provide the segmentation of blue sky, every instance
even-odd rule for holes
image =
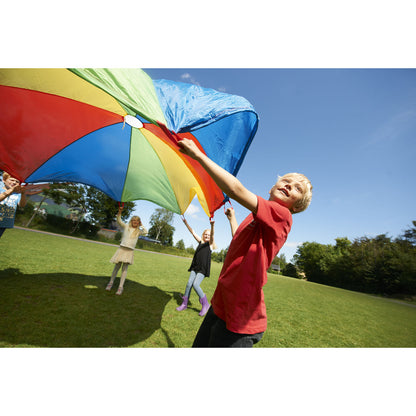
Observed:
[[[398,236],[416,220],[416,198],[414,190],[414,162],[416,154],[416,69],[162,69],[144,69],[154,79],[162,78],[192,83],[243,96],[251,102],[259,116],[259,128],[237,176],[246,187],[258,195],[266,198],[277,177],[288,172],[300,172],[309,177],[314,187],[312,203],[307,211],[295,215],[292,230],[285,245],[280,252],[290,261],[299,244],[306,241],[315,241],[322,244],[334,244],[337,237],[346,237],[351,240],[364,236],[370,237],[385,233],[392,237]],[[228,247],[231,237],[228,222],[221,208],[215,213],[216,226],[215,230],[216,242],[220,249]],[[185,216],[199,235],[210,225],[196,198]],[[196,242],[183,224],[179,216],[175,214],[174,243],[183,238],[186,246],[196,246]],[[137,211],[146,225],[157,206],[143,201],[137,201]],[[233,202],[239,224],[249,212],[245,208]]]
[[[18,16],[18,24],[11,18],[6,20],[0,29],[4,39],[14,39],[4,43],[0,64],[7,67],[121,67],[158,68],[146,71],[153,77],[195,83],[247,98],[259,114],[259,128],[238,175],[243,184],[259,195],[266,197],[278,174],[294,171],[302,172],[310,178],[315,189],[312,204],[307,211],[294,216],[294,223],[287,242],[281,251],[290,260],[298,245],[307,240],[331,245],[337,237],[357,238],[385,233],[395,238],[415,220],[414,171],[416,120],[416,81],[414,45],[415,32],[413,3],[408,0],[397,0],[393,7],[390,2],[357,1],[335,2],[328,0],[286,2],[276,1],[270,9],[270,2],[214,1],[207,6],[186,0],[171,2],[156,0],[148,4],[126,0],[116,14],[104,1],[98,9],[94,3],[82,2],[82,13],[72,4],[62,13],[59,4],[46,0],[48,13],[39,15],[37,3],[6,3],[3,15]],[[221,249],[230,243],[228,224],[221,210],[216,213],[216,240]],[[209,224],[198,203],[194,202],[187,217],[198,234]],[[175,243],[182,238],[188,246],[196,244],[177,215],[175,219]],[[137,210],[146,225],[157,206],[140,200]],[[247,210],[234,204],[239,223],[247,215]],[[245,69],[218,69],[214,68],[249,68]]]

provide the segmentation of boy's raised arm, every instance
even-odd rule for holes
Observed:
[[[189,156],[199,162],[223,192],[231,198],[239,203],[254,213],[257,213],[257,205],[258,203],[256,195],[244,187],[238,179],[207,157],[196,145],[192,140],[186,138],[178,142],[181,152]]]

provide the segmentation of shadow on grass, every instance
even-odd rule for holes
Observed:
[[[175,347],[166,331],[161,326],[162,315],[166,305],[174,297],[154,286],[147,286],[126,279],[122,296],[115,295],[118,283],[118,278],[111,292],[104,290],[109,278],[105,276],[94,276],[66,273],[40,274],[23,274],[17,269],[7,269],[0,272],[1,301],[0,306],[0,345],[7,346],[64,347],[127,347],[147,339],[157,330],[161,330],[169,347]]]

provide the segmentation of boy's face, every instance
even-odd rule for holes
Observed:
[[[283,205],[287,207],[289,210],[293,211],[293,207],[295,203],[303,197],[305,190],[305,184],[295,175],[289,175],[291,174],[280,177],[278,181],[269,192],[270,196],[269,200],[273,201],[277,200]]]

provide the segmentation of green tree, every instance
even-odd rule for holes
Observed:
[[[51,199],[58,205],[63,203],[67,204],[70,208],[77,208],[80,213],[75,223],[74,232],[80,223],[84,218],[88,219],[91,224],[98,226],[109,227],[114,220],[118,211],[118,202],[114,200],[96,188],[80,184],[64,183],[60,184],[54,184],[50,185],[50,189],[44,191],[44,196]],[[125,202],[122,217],[125,221],[130,215],[134,208],[134,202]]]
[[[304,271],[307,279],[315,282],[368,293],[386,294],[390,295],[397,294],[405,294],[412,295],[416,293],[416,247],[412,244],[415,229],[406,231],[401,237],[393,240],[384,233],[373,238],[365,237],[357,238],[352,243],[346,238],[336,238],[336,246],[305,242],[299,248],[295,256],[295,262],[299,269]]]
[[[175,228],[171,225],[173,218],[174,213],[170,211],[165,208],[157,208],[150,218],[150,228],[148,234],[149,237],[158,240],[164,245],[173,246],[173,235]]]
[[[283,271],[285,268],[287,264],[286,258],[284,254],[282,253],[281,253],[273,259],[272,264],[279,266],[279,271]]]
[[[291,263],[288,263],[283,270],[283,275],[290,277],[299,278],[299,275],[297,269],[295,265]]]
[[[350,277],[349,281],[345,282],[344,287],[369,293],[393,294],[402,293],[406,293],[411,294],[416,293],[416,265],[415,258],[416,253],[415,249],[392,240],[384,234],[372,238],[364,237],[356,239],[352,245],[349,255],[346,257],[345,262],[349,267],[349,273]]]
[[[348,238],[344,237],[342,238],[336,238],[335,241],[336,241],[335,250],[336,250],[338,254],[343,254],[347,253],[352,244],[350,240]]]
[[[92,224],[99,225],[106,227],[109,227],[115,218],[119,208],[119,202],[116,201],[97,189],[92,187],[84,187],[85,191],[85,202],[87,213],[87,217]],[[121,217],[123,220],[127,220],[130,216],[134,208],[134,202],[123,202],[124,206]]]
[[[175,247],[180,250],[185,250],[185,244],[182,238],[181,240],[180,240],[176,243]]]
[[[186,252],[192,255],[194,255],[195,251],[194,247],[192,246],[190,246],[186,248]]]
[[[407,241],[410,245],[415,246],[416,246],[416,221],[412,221],[413,227],[405,231],[402,236],[401,236],[396,240],[399,242]]]
[[[295,255],[294,256],[294,261],[299,270],[304,272],[306,278],[310,281],[328,284],[328,277],[327,272],[329,268],[329,265],[333,258],[335,251],[334,247],[330,245],[325,245],[314,242],[304,242],[299,246]]]
[[[217,252],[212,252],[211,256],[212,260],[220,263],[224,262],[225,257],[228,251],[228,247],[227,249],[222,249],[221,251]]]

